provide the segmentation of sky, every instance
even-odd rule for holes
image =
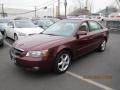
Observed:
[[[23,9],[23,8],[26,9],[30,9],[30,10],[34,9],[35,4],[36,6],[40,6],[37,8],[44,6],[44,5],[48,5],[48,2],[55,1],[57,0],[0,0],[0,3],[3,3],[4,5],[4,7],[12,8],[16,8],[20,9],[18,8]],[[89,0],[87,1],[91,2],[92,6],[92,12],[96,12],[103,9],[107,6],[112,5],[112,3],[116,0]],[[80,5],[78,1],[80,0],[68,0],[67,0],[68,4],[68,8],[67,6],[68,11],[72,10],[79,7],[79,5]],[[61,12],[63,12],[64,8],[64,0],[61,0]],[[81,0],[80,1],[84,6],[86,1],[86,0]],[[56,2],[55,6],[57,4]]]

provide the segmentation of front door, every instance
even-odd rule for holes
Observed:
[[[89,52],[90,50],[91,52],[91,46],[93,42],[94,41],[90,38],[91,36],[91,35],[89,31],[89,29],[88,22],[84,22],[80,25],[79,30],[81,31],[85,31],[88,33],[85,35],[80,35],[78,39],[77,37],[76,40],[75,45],[76,43],[75,47],[76,46],[75,48],[77,53],[75,54],[78,56],[80,56]]]

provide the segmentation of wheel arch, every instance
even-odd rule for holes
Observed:
[[[71,49],[67,47],[63,47],[65,48],[62,48],[58,50],[56,55],[55,56],[55,57],[60,53],[63,51],[65,51],[69,52],[69,55],[70,53],[72,60],[73,58],[73,53]]]

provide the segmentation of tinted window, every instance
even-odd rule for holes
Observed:
[[[90,32],[91,31],[96,31],[101,29],[101,27],[97,22],[93,21],[89,21]]]

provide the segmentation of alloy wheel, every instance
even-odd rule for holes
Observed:
[[[59,58],[58,65],[58,69],[62,72],[66,70],[69,66],[70,62],[70,58],[69,54],[65,53],[66,54],[62,54]]]
[[[106,41],[104,40],[101,45],[101,51],[104,51],[106,47]]]

